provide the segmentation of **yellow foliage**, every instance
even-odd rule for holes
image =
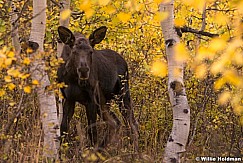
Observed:
[[[18,77],[20,74],[19,70],[16,69],[12,67],[12,68],[7,71],[7,74],[14,77]]]
[[[167,74],[167,65],[165,61],[157,60],[156,61],[152,63],[151,69],[151,73],[156,76],[163,77],[165,77]]]
[[[101,8],[102,11],[107,13],[108,14],[112,14],[116,12],[116,10],[113,6],[109,5]]]
[[[98,0],[99,5],[103,6],[107,5],[110,1],[111,0]]]
[[[39,84],[38,80],[33,80],[32,83],[34,85],[38,85]]]
[[[222,87],[226,82],[227,81],[223,78],[221,78],[217,80],[214,84],[214,89],[217,90],[222,88]]]
[[[21,79],[25,79],[29,77],[31,75],[29,74],[24,74],[20,73],[19,76]]]
[[[28,65],[30,64],[30,59],[28,58],[24,58],[23,63],[23,64]]]
[[[223,105],[227,103],[231,97],[232,96],[230,92],[226,91],[221,94],[219,96],[218,100],[219,104]]]
[[[9,51],[11,52],[8,52],[7,56],[10,58],[13,58],[15,55],[13,51]]]
[[[214,22],[220,25],[227,25],[228,21],[229,21],[227,16],[223,13],[222,12],[218,12],[216,15],[214,20],[216,21]]]
[[[8,86],[9,90],[13,90],[16,86],[15,84],[11,83],[10,83],[6,86]]]
[[[215,55],[216,54],[210,51],[206,48],[204,47],[200,47],[198,50],[197,54],[195,58],[197,61],[201,61],[205,59],[213,59]]]
[[[240,86],[242,84],[242,80],[241,79],[234,70],[226,70],[223,75],[226,81],[232,85],[236,86]]]
[[[182,2],[197,9],[201,12],[202,12],[206,3],[206,0],[182,0]]]
[[[179,19],[178,17],[177,20],[176,18],[174,22],[176,27],[181,27],[185,25],[186,24],[186,20],[182,18]]]
[[[93,8],[92,7],[92,2],[88,0],[85,0],[82,4],[81,3],[79,7],[80,9],[81,10],[85,12],[85,16],[88,18],[91,18],[89,17],[93,16],[94,12],[95,13]]]
[[[8,58],[5,60],[5,64],[7,67],[11,65],[13,60],[15,59],[11,58]]]
[[[216,74],[220,72],[224,71],[224,63],[219,61],[216,62],[214,62],[211,66],[211,70],[210,68],[211,73],[215,75]]]
[[[117,18],[124,23],[128,22],[130,20],[131,16],[131,14],[129,13],[119,12],[121,13],[117,14]]]
[[[202,65],[198,65],[195,69],[195,76],[200,79],[203,79],[207,73],[207,68],[206,64],[200,64]]]
[[[25,86],[24,88],[24,92],[29,93],[31,93],[31,87],[29,86]]]
[[[12,81],[11,76],[5,76],[4,78],[5,82],[11,82]]]
[[[4,91],[6,90],[0,89],[0,97],[4,96],[6,92]]]
[[[227,45],[226,41],[228,41],[220,38],[215,38],[211,40],[209,44],[211,46],[208,48],[214,52],[216,52],[224,49],[225,47],[226,49],[226,43]]]
[[[69,18],[71,14],[71,10],[70,9],[66,9],[62,11],[60,15],[60,18],[63,20],[65,20]]]
[[[243,106],[236,106],[232,109],[235,109],[233,110],[236,115],[241,115],[243,112]]]

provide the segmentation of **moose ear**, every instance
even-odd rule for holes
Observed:
[[[58,28],[58,32],[60,40],[65,44],[69,45],[71,48],[74,44],[75,40],[75,38],[72,32],[67,28],[63,26],[59,26]]]
[[[93,32],[89,37],[90,44],[93,48],[95,45],[96,44],[97,44],[101,42],[105,37],[107,29],[107,28],[106,26],[102,26],[100,27]]]

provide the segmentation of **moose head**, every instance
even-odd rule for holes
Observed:
[[[64,49],[62,53],[62,58],[64,59],[65,63],[65,67],[67,71],[73,74],[77,74],[79,79],[81,80],[85,80],[89,79],[92,62],[92,57],[94,53],[94,46],[102,41],[105,37],[107,29],[107,27],[103,26],[97,29],[90,35],[88,40],[83,34],[79,33],[74,33],[72,32],[67,28],[63,26],[59,26],[58,28],[58,32],[60,39],[65,45]]]

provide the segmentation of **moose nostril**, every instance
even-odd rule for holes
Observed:
[[[82,68],[78,68],[78,72],[88,72],[89,70],[89,68],[87,67],[80,67]]]

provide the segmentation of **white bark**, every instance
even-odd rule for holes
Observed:
[[[175,163],[180,162],[180,154],[185,151],[185,149],[188,138],[190,126],[190,110],[187,99],[183,79],[183,63],[176,60],[175,53],[174,49],[175,45],[179,43],[180,39],[177,34],[174,27],[174,0],[170,2],[166,3],[160,3],[160,12],[168,12],[169,15],[166,20],[162,21],[161,24],[163,34],[165,41],[166,47],[166,51],[168,63],[168,76],[169,78],[168,85],[170,100],[172,106],[173,112],[173,124],[172,131],[167,142],[165,149],[164,158],[163,162],[171,162]]]
[[[12,44],[14,47],[16,56],[19,57],[19,55],[21,51],[21,46],[19,41],[18,28],[18,23],[16,21],[18,17],[16,7],[13,1],[10,1],[11,9],[11,15],[10,19],[11,25],[11,29],[12,33],[11,34],[12,40]]]
[[[54,93],[46,90],[47,86],[49,86],[50,82],[47,74],[44,69],[45,67],[44,61],[41,59],[35,59],[32,66],[32,75],[31,73],[33,79],[37,79],[40,83],[40,85],[37,89],[37,97],[39,102],[40,108],[41,117],[44,134],[44,141],[43,145],[44,149],[43,154],[45,158],[50,159],[58,159],[58,153],[60,144],[59,141],[60,133],[60,129],[57,114],[56,102]],[[32,54],[34,57],[43,52],[43,45],[45,33],[46,23],[46,0],[33,0],[33,17],[31,30],[30,37],[30,41],[38,43],[39,47],[37,51]]]
[[[59,123],[61,124],[63,116],[63,111],[62,100],[59,96],[58,100],[58,104],[59,114],[58,113]],[[62,7],[60,10],[60,14],[63,10],[68,9],[70,8],[70,0],[62,0],[60,3],[60,4]],[[61,55],[63,48],[63,43],[58,41],[57,46],[57,57],[60,58],[61,56]],[[59,25],[62,26],[68,27],[69,21],[70,19],[69,18],[64,20],[60,19],[59,21]]]

